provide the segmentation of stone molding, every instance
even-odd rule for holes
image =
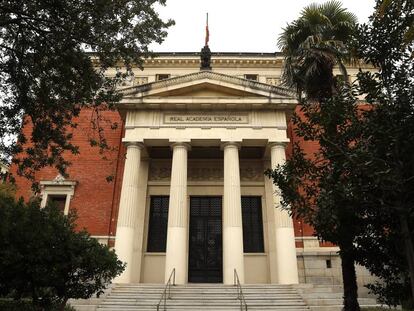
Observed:
[[[124,96],[129,96],[133,95],[137,96],[142,95],[146,92],[169,87],[175,85],[191,82],[197,80],[206,79],[234,84],[266,92],[270,94],[285,96],[296,100],[296,95],[294,91],[280,86],[276,86],[232,76],[220,73],[209,71],[201,71],[193,73],[171,78],[146,84],[125,88],[121,90]]]

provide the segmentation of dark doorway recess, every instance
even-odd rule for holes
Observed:
[[[194,283],[222,283],[222,202],[221,197],[190,197],[190,223],[189,246],[189,268],[188,281]]]

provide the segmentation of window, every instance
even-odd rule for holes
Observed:
[[[167,228],[168,220],[168,216],[169,196],[151,196],[150,206],[149,225],[148,235],[147,252],[166,252]]]
[[[254,81],[258,81],[258,75],[256,74],[245,74],[245,79]]]
[[[164,80],[170,78],[170,74],[157,74],[156,77],[156,81],[159,81]]]
[[[77,182],[73,180],[67,180],[59,174],[55,179],[51,180],[46,180],[40,181],[42,199],[41,203],[41,207],[45,207],[47,204],[52,203],[58,208],[66,215],[69,213],[70,202],[72,197],[74,193]]]
[[[332,268],[332,262],[329,258],[327,261],[326,259],[326,266],[328,269]]]
[[[67,195],[48,195],[47,201],[48,205],[52,205],[57,208],[63,213],[65,212],[65,208]]]
[[[246,196],[241,198],[242,208],[243,235],[244,253],[264,253],[263,225],[262,216],[261,197],[253,196]]]

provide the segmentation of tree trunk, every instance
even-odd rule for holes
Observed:
[[[66,297],[60,304],[59,309],[60,311],[64,311],[68,300]]]
[[[355,262],[354,255],[352,251],[352,242],[350,246],[341,247],[340,255],[342,263],[342,272],[344,292],[344,297],[343,304],[344,306],[343,311],[360,311],[358,300],[358,288],[356,279]]]
[[[338,64],[342,77],[343,75],[344,82],[348,85],[350,85],[350,81],[347,70],[345,66],[340,58],[338,58]]]
[[[400,215],[400,218],[401,230],[404,242],[404,247],[408,266],[410,279],[411,291],[411,298],[414,299],[414,248],[410,230],[407,218],[405,215]]]

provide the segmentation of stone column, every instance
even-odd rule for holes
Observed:
[[[143,246],[145,222],[146,208],[147,191],[148,183],[149,159],[145,158],[141,158],[139,173],[138,184],[138,199],[139,203],[136,218],[136,224],[134,238],[133,253],[132,272],[132,276],[131,280],[133,283],[137,283],[141,282],[142,263],[143,255]]]
[[[165,276],[166,283],[174,267],[176,271],[175,284],[184,284],[187,282],[188,258],[188,214],[187,191],[187,156],[190,145],[186,143],[175,143],[172,145],[173,153],[170,189],[168,220],[167,242],[166,251]]]
[[[273,202],[275,210],[274,209],[275,241],[275,253],[278,284],[298,284],[298,275],[296,251],[293,223],[292,219],[286,210],[281,209],[281,203],[280,191],[277,186],[273,184]],[[271,157],[271,165],[273,170],[277,165],[285,163],[285,143],[274,143],[270,145]]]
[[[133,142],[135,143],[127,143],[127,149],[121,193],[118,217],[117,226],[115,246],[115,251],[119,259],[127,264],[123,273],[114,280],[114,283],[131,283],[132,276],[133,248],[137,217],[137,212],[140,204],[144,202],[139,202],[138,198],[139,194],[139,174],[141,158],[141,152],[143,148],[143,144]]]
[[[224,154],[224,185],[223,208],[223,283],[229,285],[234,283],[234,268],[237,272],[241,283],[244,283],[244,264],[243,241],[242,221],[241,200],[240,178],[239,159],[239,144],[234,142],[228,142],[223,144]]]

